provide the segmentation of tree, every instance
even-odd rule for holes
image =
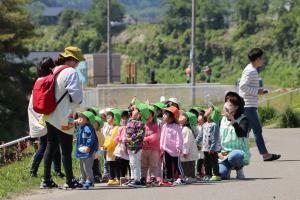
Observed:
[[[0,93],[0,130],[1,140],[7,140],[25,134],[27,122],[27,114],[28,96],[31,90],[32,82],[30,78],[29,65],[23,63],[24,58],[28,53],[26,46],[34,36],[33,27],[29,22],[27,13],[23,10],[26,0],[2,0],[0,3],[0,79],[1,88]]]

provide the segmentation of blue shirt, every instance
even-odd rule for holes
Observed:
[[[97,152],[99,144],[98,145],[98,141],[95,130],[94,129],[91,124],[84,124],[86,125],[79,126],[77,129],[77,134],[76,149],[75,154],[76,158],[90,158],[93,154],[93,153]],[[79,148],[83,146],[85,146],[90,148],[91,149],[90,152],[86,153],[81,152],[80,153]]]

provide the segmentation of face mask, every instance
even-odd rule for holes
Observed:
[[[227,102],[224,104],[224,108],[223,108],[225,112],[230,113],[230,114],[235,112],[237,109],[234,105],[229,102]]]

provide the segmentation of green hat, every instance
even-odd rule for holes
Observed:
[[[211,118],[213,122],[218,123],[221,119],[221,112],[219,108],[215,106],[213,106],[213,110],[211,114]]]
[[[101,117],[97,116],[95,116],[95,121],[98,122],[99,126],[99,128],[102,128],[104,125],[104,123]]]
[[[89,111],[85,111],[81,113],[83,115],[88,118],[91,124],[94,125],[95,121],[95,115],[91,112]]]
[[[63,53],[62,53],[59,55],[65,58],[71,57],[79,61],[83,61],[86,59],[83,56],[83,55],[80,48],[71,46],[65,48]]]
[[[136,107],[139,111],[141,114],[142,115],[141,120],[143,123],[146,123],[148,118],[150,114],[150,112],[148,106],[148,105],[142,103],[138,103],[137,102]]]
[[[190,112],[186,112],[186,114],[188,118],[189,122],[191,126],[196,126],[197,124],[197,117],[194,113]]]
[[[107,113],[111,112],[114,116],[114,125],[119,126],[120,125],[121,117],[121,111],[119,109],[113,108],[112,110]]]
[[[157,123],[157,117],[154,106],[150,105],[148,105],[148,109],[154,113],[153,119],[155,123],[156,121]]]
[[[166,104],[162,102],[157,102],[154,104],[152,105],[155,106],[161,109],[162,109],[166,108]]]
[[[99,108],[95,106],[92,107],[92,108],[97,114],[98,116],[99,114]]]

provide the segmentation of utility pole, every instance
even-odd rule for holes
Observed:
[[[112,70],[111,63],[112,65],[111,58],[111,36],[110,31],[111,27],[110,22],[110,14],[111,0],[107,0],[107,84],[110,84],[111,82],[111,68]]]
[[[196,83],[196,72],[195,67],[196,69],[195,58],[195,27],[196,23],[195,19],[196,15],[196,0],[192,0],[192,30],[191,53],[191,57],[190,55],[191,63],[191,74],[192,82],[191,80],[192,88],[192,104],[195,105],[196,103],[196,87],[195,89]]]

